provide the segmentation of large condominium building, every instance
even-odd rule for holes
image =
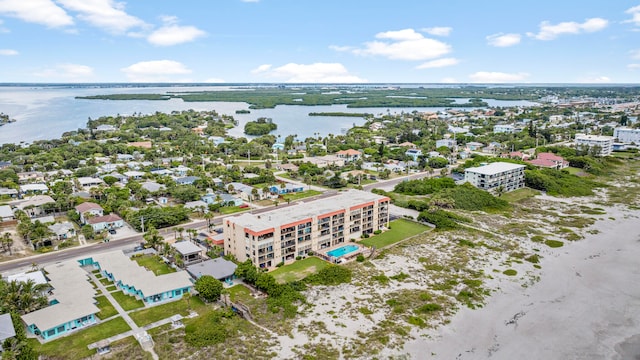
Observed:
[[[635,129],[623,127],[619,127],[614,129],[614,134],[612,135],[616,138],[621,142],[626,143],[631,143],[640,144],[640,129]]]
[[[224,245],[225,254],[232,254],[240,262],[250,259],[259,268],[270,268],[281,262],[286,262],[313,251],[329,248],[346,242],[363,234],[369,234],[386,226],[389,221],[389,198],[357,190],[350,190],[328,198],[270,211],[260,214],[245,214],[225,219],[223,223]]]
[[[501,186],[506,191],[512,191],[524,187],[524,172],[525,166],[517,164],[502,162],[495,162],[484,166],[469,168],[465,170],[465,180],[480,189],[490,191],[494,191]]]
[[[613,146],[614,137],[610,136],[589,135],[581,134],[575,134],[575,144],[577,148],[589,148],[589,149],[597,147],[599,150],[596,156],[607,156],[611,154]]]

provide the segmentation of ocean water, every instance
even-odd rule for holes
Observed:
[[[339,112],[385,114],[398,114],[402,112],[423,111],[442,111],[443,107],[389,108],[348,108],[344,105],[312,106],[281,105],[271,109],[250,110],[251,114],[235,114],[235,110],[248,109],[248,103],[228,102],[183,102],[180,98],[164,101],[136,100],[119,101],[76,99],[77,96],[130,93],[158,93],[192,91],[221,90],[229,86],[160,86],[156,87],[88,86],[0,86],[0,112],[7,114],[18,121],[0,127],[0,144],[9,143],[16,143],[58,138],[65,132],[85,128],[88,118],[95,119],[102,116],[129,115],[136,113],[149,114],[157,112],[168,112],[193,109],[198,111],[215,110],[221,114],[231,115],[239,121],[239,126],[230,130],[229,134],[233,136],[244,136],[243,129],[245,123],[261,117],[271,118],[279,127],[273,134],[283,137],[293,133],[300,139],[315,136],[337,135],[355,125],[362,125],[365,119],[354,117],[307,116],[311,112]],[[526,101],[505,101],[487,100],[491,106],[527,105],[534,104]]]

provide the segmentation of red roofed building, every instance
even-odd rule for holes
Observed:
[[[112,213],[104,216],[94,217],[87,220],[87,223],[91,225],[94,231],[95,232],[99,232],[103,230],[115,229],[120,228],[124,226],[124,220],[116,214]]]
[[[361,152],[353,149],[349,149],[347,150],[338,151],[335,155],[339,158],[344,159],[345,162],[350,162],[359,160],[361,158],[362,154]]]
[[[563,169],[569,167],[569,162],[565,160],[560,156],[556,155],[552,153],[539,153],[536,159],[526,161],[533,165],[538,167],[558,169]]]
[[[104,216],[103,209],[100,205],[90,202],[85,202],[76,206],[75,209],[80,216],[80,220],[82,224],[86,224],[88,219],[92,217],[100,216]]]

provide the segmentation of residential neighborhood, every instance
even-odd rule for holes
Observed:
[[[63,141],[44,140],[21,146],[4,145],[0,150],[0,228],[3,260],[10,262],[33,256],[50,256],[78,251],[78,256],[40,266],[34,261],[33,271],[14,274],[21,284],[30,284],[37,273],[39,303],[19,314],[27,336],[43,344],[103,325],[113,318],[128,324],[119,332],[85,345],[93,352],[105,352],[116,338],[131,333],[142,348],[153,353],[154,329],[168,326],[180,328],[184,316],[198,316],[197,312],[183,308],[179,314],[153,315],[151,323],[138,318],[175,302],[191,308],[191,296],[200,296],[201,312],[210,304],[202,283],[211,282],[228,292],[216,291],[210,300],[218,306],[226,303],[245,319],[252,319],[251,307],[228,295],[240,287],[251,293],[252,299],[288,297],[272,309],[278,314],[297,309],[303,294],[276,275],[314,261],[311,269],[289,273],[294,284],[324,267],[363,263],[380,256],[381,252],[404,240],[433,229],[465,228],[471,217],[463,211],[491,212],[509,206],[504,198],[523,193],[570,194],[574,191],[591,191],[593,184],[580,180],[602,174],[614,159],[633,159],[638,152],[640,107],[593,106],[564,102],[545,102],[532,106],[417,112],[367,117],[364,126],[354,126],[343,134],[302,138],[290,134],[283,139],[268,134],[249,140],[226,135],[226,129],[235,125],[233,119],[211,111],[108,117],[90,120],[87,129],[68,134]],[[414,235],[391,235],[404,226],[417,229]],[[120,248],[94,253],[90,249],[120,244]],[[398,236],[386,244],[375,239]]]

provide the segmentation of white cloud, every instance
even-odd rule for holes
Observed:
[[[447,36],[451,33],[452,29],[451,27],[433,27],[429,28],[424,28],[420,30],[431,35],[438,36]]]
[[[400,41],[407,40],[418,40],[424,38],[421,34],[412,29],[404,29],[402,30],[394,31],[390,31],[378,33],[375,37],[379,39],[388,39]]]
[[[205,32],[193,26],[181,26],[177,24],[177,17],[166,16],[162,18],[164,25],[150,34],[146,39],[152,44],[160,46],[170,46],[193,41],[198,38],[207,34]]]
[[[450,77],[446,77],[440,80],[441,83],[458,83],[458,81],[454,78]]]
[[[638,69],[640,69],[640,64],[638,63],[631,63],[633,64],[628,64],[627,67],[628,68],[633,70]]]
[[[187,81],[182,78],[175,78],[176,75],[184,75],[192,73],[185,65],[179,62],[171,60],[156,60],[154,61],[142,61],[121,69],[126,75],[129,81],[136,82],[160,82],[183,81]]]
[[[124,9],[124,3],[116,2],[112,0],[57,0],[62,6],[68,10],[79,13],[78,18],[89,23],[94,26],[104,29],[112,33],[125,33],[132,28],[148,26],[142,20],[126,13]]]
[[[11,49],[0,49],[0,56],[12,56],[20,54],[18,52],[18,51]]]
[[[445,67],[455,65],[459,63],[459,60],[455,58],[440,58],[442,59],[438,59],[426,62],[416,67],[416,69],[420,69],[437,68]]]
[[[84,65],[65,63],[67,64],[60,64],[53,67],[46,68],[33,74],[38,77],[44,78],[48,81],[78,82],[85,82],[91,80],[94,75],[93,70],[91,67]]]
[[[353,47],[349,46],[341,46],[335,45],[331,45],[330,44],[329,49],[340,52],[350,51],[353,50]]]
[[[552,40],[561,35],[566,34],[575,34],[595,32],[602,30],[608,26],[608,20],[600,18],[591,18],[586,20],[582,23],[572,22],[562,22],[555,25],[550,24],[548,21],[543,21],[540,25],[540,30],[537,34],[528,32],[527,35],[538,40]]]
[[[35,23],[54,28],[73,25],[73,18],[66,13],[66,11],[57,5],[51,0],[2,0],[0,3],[0,14],[5,14],[9,16],[15,17],[27,22]]]
[[[224,83],[225,81],[223,79],[217,78],[210,78],[203,81],[206,83]]]
[[[516,45],[521,42],[521,35],[516,33],[510,33],[506,34],[500,33],[490,35],[486,37],[489,45],[497,47],[507,47],[511,46]]]
[[[633,7],[625,11],[625,13],[633,15],[631,16],[633,17],[629,20],[623,21],[626,23],[632,22],[635,26],[640,26],[640,5],[637,6]]]
[[[610,83],[611,81],[611,79],[609,77],[605,76],[596,76],[592,77],[588,77],[580,79],[578,82],[583,83]]]
[[[367,81],[354,75],[349,74],[348,70],[340,63],[322,63],[304,64],[288,63],[288,64],[272,69],[263,65],[257,69],[264,68],[261,72],[270,78],[285,82],[298,83],[361,83]]]
[[[516,82],[520,82],[525,80],[529,75],[529,74],[523,72],[517,73],[491,72],[482,71],[469,75],[469,77],[473,82],[484,83],[495,83]]]
[[[636,50],[632,50],[628,53],[630,53],[630,58],[640,60],[640,49],[634,49]]]
[[[361,55],[383,56],[395,60],[424,60],[436,58],[451,52],[451,46],[443,42],[437,40],[426,38],[421,34],[412,29],[403,29],[405,30],[383,32],[376,35],[376,38],[391,41],[374,41],[365,43],[365,48],[359,49],[353,49],[354,54]]]
[[[265,72],[271,69],[272,65],[270,64],[262,64],[255,69],[251,70],[251,73],[256,74]]]

